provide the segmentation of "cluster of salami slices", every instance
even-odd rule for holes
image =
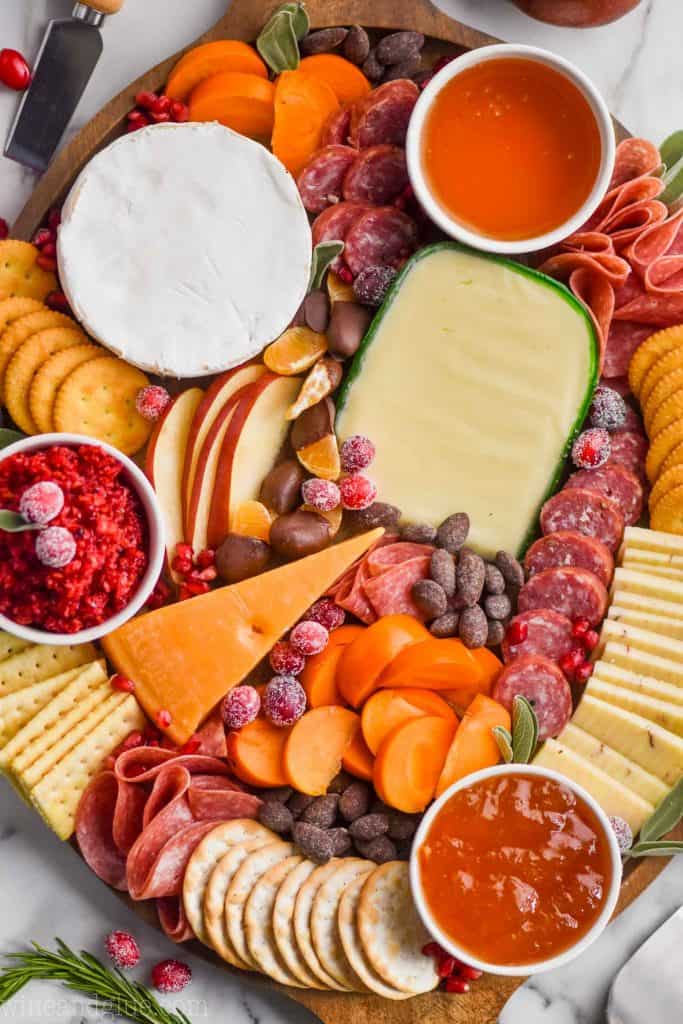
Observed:
[[[591,311],[602,345],[602,373],[609,380],[626,376],[631,357],[642,342],[656,330],[680,323],[683,318],[683,209],[673,212],[658,198],[666,186],[657,173],[661,164],[660,153],[651,142],[633,137],[618,145],[614,173],[608,191],[590,220],[577,232],[564,241],[557,252],[544,262],[539,269],[566,282]]]
[[[305,208],[317,217],[312,226],[313,244],[338,239],[346,243],[343,259],[353,277],[371,266],[396,266],[416,249],[418,241],[418,227],[414,218],[402,208],[408,180],[404,146],[409,119],[419,94],[418,87],[409,79],[396,79],[378,87],[352,106],[333,114],[323,133],[322,146],[299,175],[298,186]]]
[[[370,625],[385,615],[406,614],[418,619],[423,618],[412,597],[412,588],[417,581],[429,578],[430,563],[434,545],[401,541],[394,535],[388,534],[379,541],[365,557],[342,577],[328,593],[339,607],[352,614],[365,624]]]

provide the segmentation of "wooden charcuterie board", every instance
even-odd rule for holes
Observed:
[[[365,995],[343,995],[274,987],[311,1010],[322,1020],[329,1023],[350,1019],[360,1024],[418,1024],[436,1024],[445,1020],[458,1024],[490,1024],[497,1020],[501,1008],[523,979],[486,976],[476,983],[469,994],[456,997],[435,993],[396,1003]],[[447,17],[426,0],[306,0],[312,26],[316,28],[357,23],[369,29],[414,29],[428,37],[426,52],[429,60],[496,42],[493,38]],[[27,239],[31,237],[51,207],[62,200],[79,172],[95,153],[120,134],[136,93],[142,90],[159,90],[179,55],[175,55],[149,71],[131,84],[102,110],[57,157],[38,185],[19,217],[14,229],[15,237]],[[206,41],[227,37],[253,41],[275,3],[259,3],[254,0],[234,0],[229,11],[202,39]],[[628,872],[623,884],[617,912],[628,906],[649,884],[665,866],[665,859],[653,858],[639,863]],[[206,959],[232,971],[197,942],[194,951]],[[153,911],[144,904],[131,904],[140,915],[149,919]],[[618,138],[629,133],[616,123]],[[269,984],[253,976],[254,984]]]

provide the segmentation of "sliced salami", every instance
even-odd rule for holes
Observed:
[[[369,204],[357,202],[342,202],[329,207],[316,217],[312,225],[312,242],[314,247],[321,242],[333,240],[345,240],[349,230],[361,217],[371,209]]]
[[[428,578],[431,559],[431,555],[422,555],[402,562],[365,582],[364,591],[378,617],[397,614],[406,614],[423,621],[425,617],[418,608],[412,598],[412,588],[417,581]]]
[[[540,655],[556,662],[571,649],[574,644],[572,633],[572,623],[566,616],[545,607],[516,615],[510,622],[510,627],[523,626],[526,631],[526,639],[512,645],[507,638],[512,629],[507,631],[501,646],[504,660],[506,664],[521,656]]]
[[[419,95],[419,89],[415,83],[407,79],[396,79],[380,86],[356,103],[352,110],[349,137],[351,144],[363,149],[380,144],[402,146],[405,142],[409,120]]]
[[[339,110],[332,114],[323,128],[321,139],[321,146],[338,145],[345,145],[348,139],[351,121],[351,111],[348,107]]]
[[[642,433],[631,430],[622,430],[611,435],[611,446],[610,455],[607,464],[621,465],[635,474],[643,483],[645,480],[645,462],[648,450],[648,443],[646,438]]]
[[[603,542],[612,552],[616,551],[623,535],[624,525],[624,518],[614,503],[594,491],[571,488],[563,490],[551,497],[544,505],[541,511],[540,520],[542,532],[547,535],[561,530],[575,530],[588,536],[592,536]]]
[[[378,206],[387,205],[402,193],[408,182],[408,175],[405,152],[401,147],[381,144],[359,152],[347,172],[343,182],[343,195],[346,200],[366,202]]]
[[[416,224],[407,214],[391,206],[369,210],[353,223],[347,233],[344,255],[346,262],[355,277],[365,268],[376,266],[396,266],[413,252],[417,245],[418,233]]]
[[[549,568],[564,567],[573,567],[587,569],[594,573],[606,587],[610,585],[614,569],[614,558],[609,548],[595,537],[591,537],[574,530],[563,530],[541,537],[528,549],[524,561],[525,570],[529,578]]]
[[[511,712],[515,695],[522,695],[532,703],[539,725],[539,742],[558,735],[570,719],[572,711],[571,691],[568,682],[559,668],[549,659],[540,655],[530,655],[518,658],[506,666],[499,675],[493,688],[492,696]]]
[[[564,615],[572,621],[581,618],[587,619],[593,627],[601,622],[607,610],[608,596],[606,588],[594,573],[586,569],[571,567],[557,567],[544,570],[527,581],[520,591],[518,599],[518,612],[525,612],[538,609],[549,609]]]
[[[571,476],[565,485],[565,489],[589,490],[601,495],[614,503],[623,517],[626,525],[635,525],[639,520],[642,512],[644,495],[643,486],[635,473],[623,466],[609,463],[595,469],[578,471]]]
[[[343,186],[347,173],[359,157],[357,151],[351,147],[334,144],[319,150],[312,158],[298,177],[297,184],[305,208],[311,213],[320,213],[329,206],[341,202],[343,191]],[[364,198],[350,196],[346,198]]]

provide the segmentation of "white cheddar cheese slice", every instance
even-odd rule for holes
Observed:
[[[615,641],[626,646],[678,662],[683,674],[683,641],[673,639],[637,626],[631,626],[609,618],[604,621],[598,646],[596,650],[596,657],[600,656],[608,642]]]
[[[651,598],[676,604],[683,605],[683,582],[654,576],[649,573],[648,569],[641,571],[619,567],[615,571],[613,585],[614,594],[625,592],[640,596],[643,606],[650,603]]]
[[[240,364],[256,355],[287,327],[306,293],[311,263],[311,231],[294,179],[265,147],[218,124],[157,124],[122,137],[97,154],[81,172],[64,205],[58,247],[60,279],[74,314],[92,336],[126,360],[146,370],[182,378],[208,375]]]
[[[635,836],[654,809],[654,805],[634,793],[590,761],[586,760],[573,750],[552,739],[547,739],[533,760],[535,765],[560,772],[568,778],[585,789],[597,802],[608,815],[620,817],[627,821]]]
[[[683,686],[677,686],[652,677],[636,673],[611,663],[601,661],[596,664],[591,681],[598,679],[619,687],[669,702],[676,705],[683,706]]]
[[[582,698],[572,718],[572,723],[605,743],[656,776],[670,787],[674,786],[683,775],[683,739],[664,729],[655,723],[633,713],[586,694]]]
[[[627,526],[624,532],[623,543],[623,550],[633,548],[672,555],[683,556],[683,537],[669,533],[636,526]]]
[[[610,620],[629,626],[634,626],[678,640],[683,642],[683,619],[676,619],[663,615],[626,608],[616,605],[612,605],[609,610],[608,616]]]
[[[671,568],[683,570],[683,555],[658,551],[637,547],[627,547],[622,545],[619,555],[619,563],[627,567],[627,562],[632,564],[639,563],[650,567]]]
[[[591,679],[584,693],[626,710],[630,711],[659,725],[663,728],[683,738],[683,707],[679,705],[654,698],[644,694],[617,686],[599,679]]]
[[[593,764],[612,778],[640,797],[656,806],[669,793],[669,788],[659,778],[648,772],[601,741],[570,722],[557,738],[559,743]]]
[[[646,598],[641,594],[628,591],[615,587],[611,599],[613,604],[630,611],[651,613],[678,621],[683,621],[683,605],[669,600],[664,600],[650,596]]]
[[[628,553],[626,553],[622,561],[622,567],[639,572],[645,572],[655,576],[673,580],[683,581],[683,569],[678,568],[670,565],[654,564],[641,560]]]
[[[358,433],[372,437],[378,449],[371,471],[380,492],[401,508],[405,519],[438,524],[457,507],[466,508],[472,524],[468,544],[489,556],[501,548],[517,553],[537,520],[538,510],[561,469],[568,442],[582,413],[594,373],[594,336],[581,310],[544,279],[532,276],[518,266],[443,243],[421,252],[408,267],[403,279],[374,322],[339,395],[336,429],[341,440]]]
[[[657,655],[648,653],[615,641],[610,641],[606,644],[602,655],[602,659],[630,670],[647,675],[678,686],[683,686],[683,663],[674,661]]]

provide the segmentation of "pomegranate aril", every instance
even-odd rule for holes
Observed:
[[[159,98],[156,93],[149,91],[141,91],[135,95],[135,105],[146,110],[152,109],[152,108]]]
[[[71,314],[71,310],[67,299],[65,295],[62,291],[56,290],[49,293],[44,300],[46,305],[51,309],[57,311],[67,314]]]
[[[586,618],[579,618],[574,621],[572,628],[572,636],[576,638],[583,638],[590,629],[590,621]]]
[[[445,952],[439,944],[434,941],[429,941],[422,949],[423,955],[439,959],[443,956]]]
[[[197,753],[201,746],[201,740],[193,737],[191,737],[185,744],[178,749],[178,753],[182,755],[192,755]]]
[[[54,232],[56,232],[61,223],[62,217],[62,212],[61,207],[52,207],[48,213],[47,222],[48,227]]]
[[[466,964],[460,964],[458,973],[463,978],[467,980],[476,980],[483,976],[483,971]]]
[[[199,568],[204,569],[214,565],[215,563],[215,551],[212,549],[205,549],[200,551],[196,557],[196,563]]]
[[[57,269],[57,260],[53,257],[46,256],[40,253],[36,260],[36,264],[43,270],[47,272],[55,272]]]
[[[179,123],[183,123],[189,120],[189,107],[180,100],[173,100],[169,111],[174,122]]]
[[[41,249],[41,255],[49,257],[55,257],[57,252],[56,242],[52,241],[47,241],[49,242],[44,243]]]
[[[152,111],[150,114],[152,121],[156,123],[165,123],[170,122],[171,116],[169,112],[156,112]]]
[[[172,104],[171,98],[163,94],[155,97],[154,101],[151,104],[150,109],[152,114],[170,113]]]
[[[180,557],[185,558],[193,559],[193,549],[191,545],[187,543],[178,543],[175,548],[175,554]]]
[[[578,648],[574,648],[565,654],[559,661],[559,666],[564,674],[571,678],[578,668],[584,661],[584,653]]]
[[[594,630],[588,630],[582,638],[584,646],[588,652],[592,652],[598,645],[600,638],[598,632]]]
[[[447,956],[441,959],[437,967],[437,973],[439,978],[443,979],[449,977],[453,972],[456,966],[455,957]]]
[[[450,994],[464,994],[470,991],[470,985],[465,979],[459,976],[447,978],[445,982],[445,991]]]
[[[112,688],[120,692],[133,693],[135,690],[135,682],[121,674],[117,673],[111,677],[110,684]]]
[[[209,583],[202,580],[194,579],[189,579],[185,581],[184,586],[191,596],[199,596],[208,593],[210,589]]]
[[[160,728],[167,728],[171,725],[172,721],[172,714],[167,710],[163,709],[158,711],[155,717],[156,722]]]
[[[574,681],[581,685],[585,685],[593,674],[594,666],[591,662],[585,661],[576,668],[574,672]]]
[[[524,621],[520,620],[515,621],[513,620],[508,627],[506,639],[510,645],[516,645],[524,642],[528,636],[528,623]]]
[[[350,269],[347,265],[341,265],[337,271],[337,275],[343,283],[348,284],[353,284],[353,275]]]
[[[51,242],[54,242],[56,236],[53,231],[48,228],[41,228],[36,233],[33,239],[33,244],[38,248],[42,249],[42,247]]]

